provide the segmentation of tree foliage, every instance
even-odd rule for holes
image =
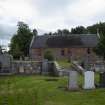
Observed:
[[[93,34],[96,34],[98,30],[99,36],[99,42],[95,49],[94,50],[96,53],[97,54],[101,56],[105,59],[105,21],[104,23],[100,22],[100,23],[95,24],[91,26],[87,27],[88,31]]]
[[[86,28],[82,26],[77,26],[79,27],[73,28],[71,30],[71,34],[83,34],[87,33],[87,29]]]
[[[56,35],[60,35],[58,36],[63,35],[70,35],[70,31],[67,29],[61,29],[63,30],[59,29],[58,28],[57,32],[52,33],[54,32],[45,33],[44,35],[51,35],[49,36],[53,35],[51,36]]]
[[[49,61],[53,61],[54,59],[53,55],[51,51],[52,50],[46,50],[44,53],[44,59],[47,59]]]
[[[15,58],[19,58],[20,56],[25,57],[23,56],[28,56],[29,54],[29,50],[31,39],[32,41],[33,34],[29,28],[29,26],[23,22],[18,22],[18,23],[17,27],[18,25],[17,33],[12,37],[10,47],[10,52],[13,56]]]

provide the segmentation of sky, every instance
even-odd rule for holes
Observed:
[[[105,0],[0,0],[0,44],[2,44],[7,45],[10,40],[12,36],[12,35],[16,33],[17,26],[17,22],[20,21],[22,21],[29,25],[30,28],[32,29],[36,28],[37,29],[39,34],[43,34],[43,33],[52,31],[53,32],[57,30],[58,29],[64,29],[66,28],[70,30],[73,27],[82,25],[84,26],[88,26],[96,23],[102,21],[100,22],[104,22],[105,20]]]

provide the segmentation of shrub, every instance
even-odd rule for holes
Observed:
[[[49,61],[53,61],[54,59],[52,52],[50,50],[46,50],[44,54],[44,59],[47,59]]]

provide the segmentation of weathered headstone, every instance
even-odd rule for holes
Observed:
[[[31,64],[29,63],[25,63],[25,73],[27,74],[31,74],[32,72],[33,71],[29,68],[31,68]]]
[[[59,76],[63,76],[63,71],[61,70],[59,70],[58,73]]]
[[[68,89],[71,90],[78,90],[79,86],[78,85],[78,75],[77,71],[70,71],[69,74],[69,78]]]
[[[22,64],[19,68],[19,73],[24,73],[24,66]]]
[[[1,72],[7,73],[8,72],[12,72],[11,67],[12,56],[7,53],[3,53],[1,54],[0,55],[0,60],[1,68]]]
[[[94,81],[94,72],[92,71],[88,71],[84,72],[84,84],[83,88],[86,89],[94,89],[95,88]]]
[[[101,72],[100,75],[99,87],[104,87],[105,89],[105,72]]]
[[[42,61],[42,74],[48,74],[48,60],[46,59]]]

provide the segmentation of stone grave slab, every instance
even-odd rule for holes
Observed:
[[[21,65],[19,68],[19,73],[24,73],[24,66]]]
[[[48,74],[48,60],[46,58],[44,61],[43,59],[42,66],[42,74]]]
[[[1,67],[0,71],[4,73],[12,72],[11,67],[12,56],[6,53],[2,53],[4,54],[0,54],[0,67]]]
[[[95,88],[94,81],[94,72],[92,71],[88,71],[84,72],[84,84],[83,88],[86,89],[94,89]]]
[[[68,85],[68,89],[71,90],[78,90],[79,86],[78,85],[78,75],[77,71],[70,71],[69,74],[69,79],[68,83],[69,81]]]

